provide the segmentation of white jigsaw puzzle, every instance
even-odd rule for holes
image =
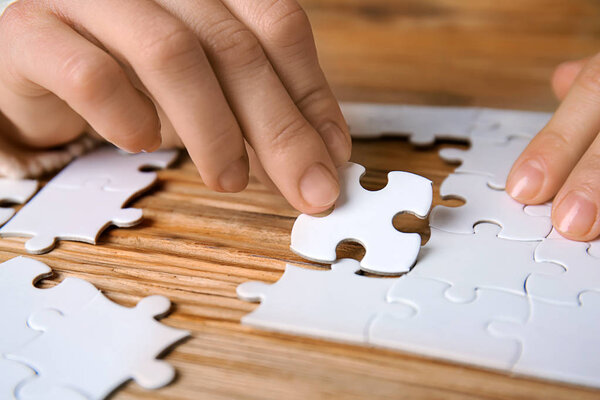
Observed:
[[[0,227],[14,215],[14,211],[12,208],[2,207],[3,204],[22,204],[29,200],[34,195],[38,188],[38,182],[35,180],[22,180],[16,179],[0,178]]]
[[[149,171],[143,172],[143,168],[163,169],[168,167],[177,159],[178,150],[166,150],[150,153],[128,154],[112,146],[104,146],[76,159],[58,174],[51,182],[52,186],[73,189],[83,187],[90,180],[97,182],[104,181],[103,190],[114,191],[124,191],[135,194],[151,186],[156,181],[157,173]]]
[[[37,377],[29,381],[19,389],[19,400],[36,400],[53,387],[59,386],[76,390],[92,400],[105,398],[126,381],[132,379],[142,387],[152,389],[164,386],[174,378],[175,371],[167,362],[157,359],[165,350],[189,335],[188,332],[166,326],[158,322],[155,318],[166,314],[170,308],[169,300],[161,296],[144,297],[134,308],[123,307],[112,302],[99,292],[93,299],[75,311],[64,315],[53,309],[40,310],[29,318],[28,326],[44,332],[39,337],[7,355],[7,358],[24,363],[36,371]]]
[[[409,274],[414,277],[430,278],[446,282],[450,285],[445,294],[450,301],[465,302],[473,301],[476,296],[476,289],[495,289],[514,293],[526,297],[525,283],[529,275],[533,273],[559,276],[566,270],[561,266],[551,262],[536,262],[533,257],[538,242],[517,241],[498,238],[497,234],[500,228],[493,224],[482,223],[475,226],[475,234],[460,234],[444,232],[435,228],[431,228],[431,237],[421,251],[416,264]]]
[[[507,141],[498,143],[498,142],[480,139],[472,139],[471,146],[468,150],[464,150],[453,148],[443,148],[439,153],[444,160],[451,162],[461,162],[461,165],[455,169],[454,173],[463,173],[480,175],[484,175],[488,177],[488,185],[495,189],[505,189],[507,179],[513,164],[528,144],[530,139],[516,137],[511,137]]]
[[[452,197],[464,199],[467,203],[458,207],[436,206],[432,211],[430,217],[430,225],[441,230],[456,233],[472,233],[475,225],[482,222],[489,222],[497,224],[502,227],[498,236],[503,239],[538,241],[543,239],[550,233],[552,226],[550,217],[531,215],[524,211],[524,205],[514,200],[504,191],[492,189],[487,184],[487,177],[483,176],[462,174],[452,174],[442,183],[440,191],[443,197]]]
[[[520,324],[495,321],[490,325],[490,330],[498,335],[519,339],[522,344],[522,352],[513,370],[514,372],[577,384],[600,387],[600,325],[598,321],[600,306],[600,292],[586,292],[580,295],[581,306],[560,305],[532,299],[531,315],[526,323]]]
[[[527,291],[530,296],[544,301],[569,304],[576,306],[579,304],[579,297],[581,293],[592,290],[600,291],[600,260],[591,256],[587,253],[588,243],[568,240],[553,230],[549,236],[538,245],[535,251],[535,260],[539,262],[551,262],[563,265],[567,272],[559,275],[551,276],[534,274],[527,281]]]
[[[68,189],[47,185],[6,224],[0,230],[0,237],[32,237],[26,242],[25,247],[28,252],[34,254],[41,254],[52,250],[57,240],[67,240],[78,241],[95,244],[98,237],[103,230],[112,224],[121,227],[130,227],[140,222],[142,218],[142,210],[131,208],[122,208],[130,199],[133,194],[128,192],[108,191],[89,183],[83,187],[76,189]]]
[[[470,134],[471,139],[485,139],[503,142],[510,137],[519,136],[530,139],[534,137],[548,123],[553,113],[541,112],[482,108],[478,114],[476,121]]]
[[[388,295],[388,302],[408,305],[417,309],[414,316],[402,319],[383,313],[374,320],[369,330],[369,343],[379,346],[493,368],[507,369],[513,365],[521,351],[518,341],[497,337],[488,332],[488,325],[494,320],[517,322],[525,322],[529,312],[527,297],[499,291],[482,289],[477,291],[476,299],[468,303],[458,303],[449,301],[444,295],[449,285],[443,282],[424,278],[413,277],[409,274],[397,280]]]
[[[432,202],[432,184],[428,179],[411,173],[396,171],[388,173],[388,185],[380,191],[370,191],[363,188],[360,183],[360,179],[365,172],[365,167],[352,163],[347,163],[338,169],[340,180],[340,195],[332,212],[323,218],[303,214],[298,217],[293,226],[291,236],[291,249],[296,253],[308,259],[323,262],[333,262],[336,258],[336,246],[343,241],[357,241],[365,247],[366,253],[360,264],[363,270],[380,274],[397,274],[408,271],[415,261],[419,252],[421,239],[418,233],[403,233],[395,229],[392,222],[395,215],[402,212],[412,213],[421,218],[426,218]]]
[[[421,146],[434,144],[436,138],[445,139],[468,140],[470,131],[480,109],[463,107],[446,107],[403,105],[396,105],[369,103],[341,103],[340,106],[348,124],[352,136],[360,138],[380,137],[384,135],[407,136],[412,144]]]
[[[288,333],[327,338],[344,341],[367,342],[367,330],[371,320],[377,312],[385,312],[401,317],[408,317],[415,312],[411,306],[390,304],[386,300],[386,293],[397,279],[368,277],[356,274],[360,268],[359,263],[352,259],[343,259],[331,265],[331,270],[313,270],[287,265],[284,275],[275,284],[267,284],[260,282],[247,282],[238,286],[237,291],[239,297],[243,300],[262,303],[255,311],[243,317],[242,322],[251,326]]]
[[[26,366],[18,362],[6,359],[0,354],[0,398],[4,400],[17,400],[17,389],[20,384],[29,378],[35,376],[35,372]]]

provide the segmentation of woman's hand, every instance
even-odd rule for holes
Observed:
[[[67,143],[89,128],[121,148],[132,152],[156,150],[164,139],[170,143],[182,140],[207,186],[219,191],[233,192],[242,190],[248,183],[249,158],[255,160],[261,174],[267,176],[295,208],[308,213],[322,212],[332,205],[339,193],[336,166],[348,160],[352,143],[343,116],[319,66],[308,18],[295,0],[20,0],[9,7],[0,19],[0,111],[13,125],[5,134],[29,146],[46,147]]]
[[[552,82],[555,93],[562,102],[549,123],[532,141],[513,166],[507,182],[507,191],[517,200],[526,204],[536,204],[548,201],[553,198],[552,219],[554,226],[563,236],[574,240],[587,241],[595,239],[600,233],[600,53],[592,58],[561,64],[555,71]]]

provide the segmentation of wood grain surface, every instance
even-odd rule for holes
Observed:
[[[600,399],[600,391],[517,377],[391,351],[264,332],[240,325],[240,318],[257,306],[236,299],[235,287],[246,280],[277,281],[288,262],[312,267],[289,250],[290,231],[297,212],[253,179],[246,192],[235,195],[214,194],[203,185],[189,158],[183,157],[174,169],[159,172],[159,182],[151,192],[132,203],[144,209],[145,221],[132,229],[111,229],[102,235],[97,246],[64,241],[48,255],[34,257],[53,267],[56,276],[41,286],[53,286],[69,275],[87,279],[120,304],[133,305],[143,296],[162,293],[175,303],[173,312],[164,323],[191,331],[193,336],[165,357],[178,369],[177,381],[162,390],[146,391],[131,383],[115,394],[114,399],[549,399]],[[581,57],[600,51],[600,1],[583,0],[302,0],[312,22],[322,64],[338,97],[343,100],[484,106],[552,111],[556,105],[548,81],[554,66],[564,60]],[[443,142],[426,149],[415,149],[402,138],[355,142],[352,159],[368,168],[363,184],[372,190],[384,186],[388,170],[406,170],[426,176],[435,182],[435,204],[439,204],[438,186],[454,167],[443,163],[436,154],[441,147],[458,145]],[[24,253],[22,239],[1,239],[0,262]],[[399,230],[419,231],[427,240],[427,223],[403,216],[394,221]],[[339,249],[340,255],[360,257],[362,248],[347,244]]]

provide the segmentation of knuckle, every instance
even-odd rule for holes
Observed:
[[[212,31],[208,36],[208,45],[213,53],[221,60],[230,65],[241,67],[257,63],[265,58],[261,45],[255,35],[247,28],[235,20],[229,19],[213,25]]]
[[[264,11],[260,19],[261,30],[268,40],[281,47],[291,47],[312,39],[312,32],[308,16],[298,3],[294,0],[276,0],[268,9]]]
[[[142,42],[140,46],[140,53],[145,62],[151,67],[159,70],[163,70],[173,65],[179,65],[181,60],[195,58],[199,48],[199,43],[195,34],[180,23],[171,23],[170,27],[161,26],[160,31],[156,31],[148,35]]]
[[[64,78],[64,83],[65,87],[72,97],[85,102],[96,102],[104,100],[112,96],[118,89],[122,81],[122,75],[123,73],[117,63],[107,55],[103,56],[84,54],[77,54],[67,59],[63,67],[62,75]]]
[[[284,151],[294,146],[294,144],[301,140],[304,140],[305,133],[309,127],[308,122],[299,116],[289,118],[283,120],[287,122],[281,124],[273,129],[275,133],[272,138],[271,143],[272,149],[277,152]]]
[[[329,90],[326,86],[322,85],[317,85],[319,86],[310,87],[304,90],[298,97],[295,102],[297,106],[300,110],[305,110],[310,111],[315,110],[325,110],[330,104],[331,95]]]
[[[581,72],[579,76],[579,82],[582,87],[595,94],[600,96],[600,58],[596,58],[587,64],[585,68]]]

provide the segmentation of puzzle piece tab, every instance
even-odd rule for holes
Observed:
[[[152,389],[166,385],[174,378],[174,370],[168,363],[155,359],[167,348],[186,337],[190,333],[163,325],[154,319],[167,313],[170,307],[169,300],[161,296],[146,297],[133,308],[123,307],[112,302],[99,292],[92,300],[76,311],[63,315],[55,310],[47,309],[33,314],[28,321],[31,328],[44,332],[39,337],[6,356],[11,359],[27,364],[37,372],[38,377],[27,382],[19,392],[21,399],[34,399],[56,386],[72,388],[82,393],[89,399],[103,399],[126,381],[133,378],[143,388]]]
[[[260,282],[247,282],[238,286],[237,293],[241,299],[255,302],[260,301],[261,305],[253,312],[243,317],[242,322],[251,326],[288,333],[327,338],[344,341],[359,342],[367,342],[367,330],[371,320],[377,312],[384,312],[401,317],[408,317],[414,313],[412,306],[400,304],[389,304],[386,300],[386,294],[397,279],[368,277],[357,275],[360,267],[356,260],[343,259],[332,265],[331,270],[318,271],[287,265],[284,274],[278,282],[270,285]]]
[[[323,262],[333,262],[336,258],[336,246],[343,241],[357,241],[365,247],[366,253],[360,265],[363,270],[380,274],[396,274],[408,271],[415,261],[420,248],[420,236],[416,233],[405,233],[397,231],[393,226],[392,221],[395,215],[402,212],[412,213],[421,218],[426,217],[432,201],[432,192],[431,181],[420,176],[405,172],[395,171],[388,174],[388,185],[380,191],[368,191],[361,186],[360,179],[366,170],[362,165],[347,163],[338,169],[340,178],[341,192],[333,211],[325,217],[316,217],[302,214],[296,220],[291,233],[291,250],[308,259]]]
[[[493,289],[511,292],[526,297],[525,283],[530,274],[548,274],[559,279],[564,270],[560,265],[549,262],[536,262],[532,256],[539,242],[514,241],[498,238],[497,234],[500,228],[493,224],[482,223],[475,226],[475,234],[454,234],[431,228],[431,238],[422,249],[416,264],[409,274],[411,276],[441,280],[450,284],[445,294],[450,301],[466,302],[475,300],[477,293],[476,289]]]
[[[550,232],[552,227],[551,218],[544,216],[530,215],[524,211],[524,205],[511,198],[506,192],[490,188],[487,184],[487,177],[483,176],[460,174],[451,174],[441,185],[441,196],[446,197],[457,197],[465,200],[466,204],[459,207],[438,206],[433,209],[430,216],[430,225],[441,230],[454,233],[472,233],[475,225],[482,222],[489,222],[497,224],[502,227],[498,237],[506,239],[531,241],[544,239]]]
[[[472,364],[488,367],[506,369],[511,367],[518,357],[520,350],[519,343],[515,340],[506,340],[491,335],[487,328],[490,322],[497,319],[518,322],[526,322],[529,310],[527,297],[494,290],[478,290],[476,299],[469,303],[457,303],[448,301],[444,294],[450,286],[443,282],[429,279],[413,277],[409,274],[397,280],[387,296],[389,303],[405,304],[417,309],[414,316],[401,319],[382,313],[373,322],[369,330],[369,344]]]

